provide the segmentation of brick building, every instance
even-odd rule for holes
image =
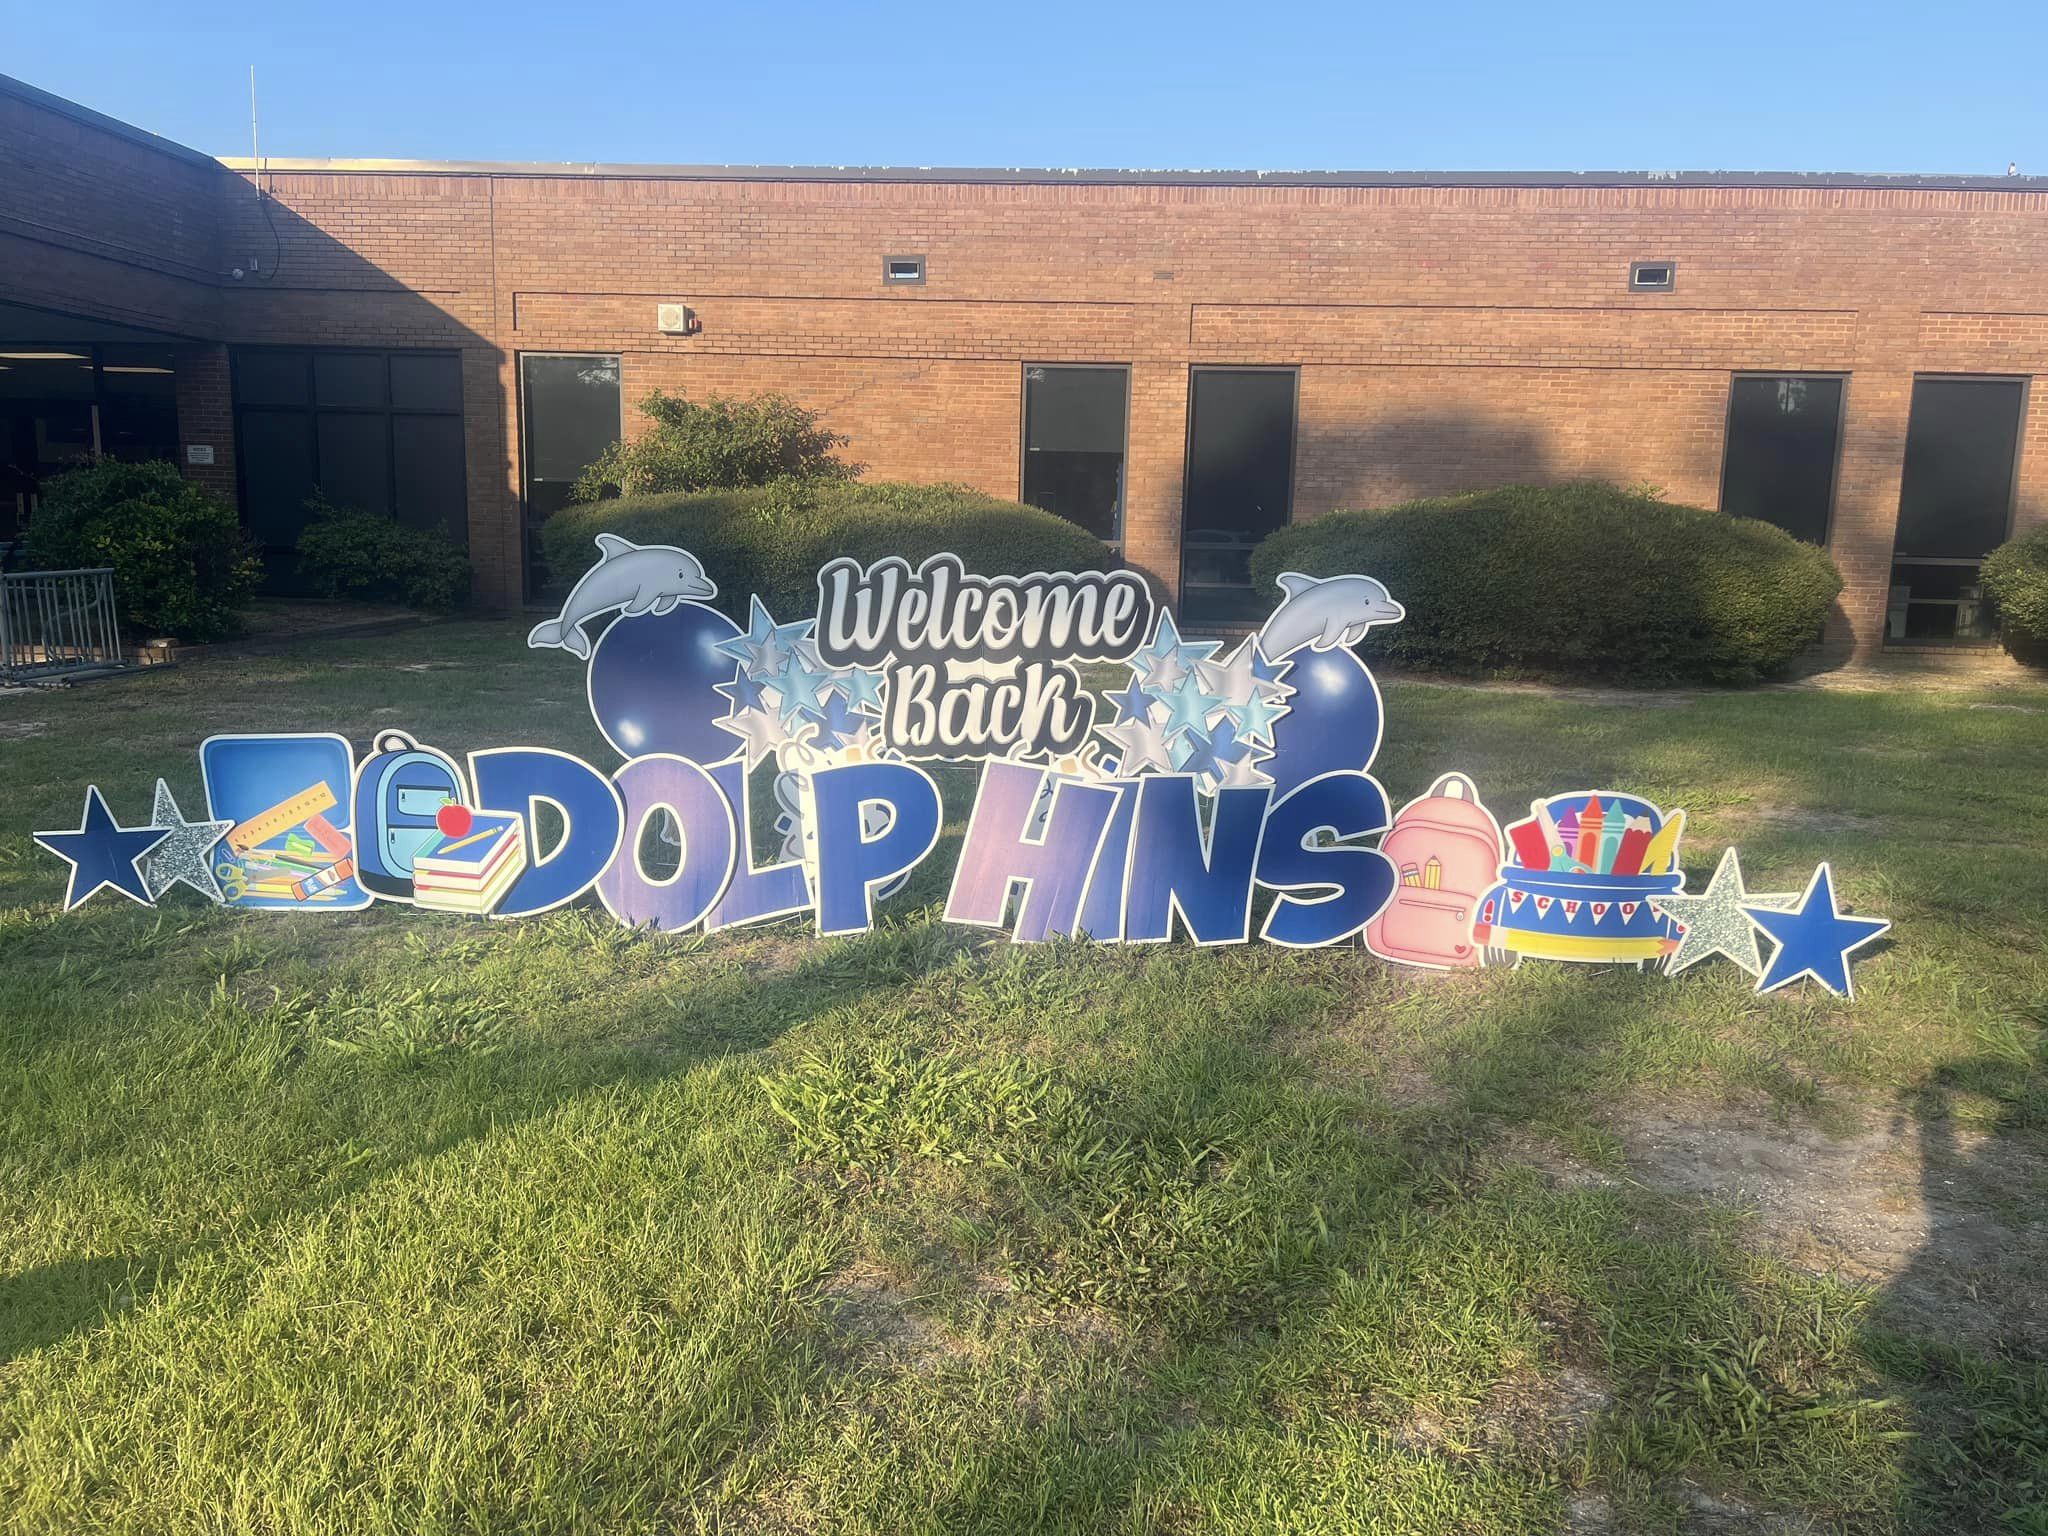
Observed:
[[[1982,638],[1974,562],[2016,528],[2048,518],[2048,408],[2027,386],[2048,368],[2048,178],[980,172],[214,160],[0,76],[0,519],[29,514],[37,480],[88,450],[162,454],[237,498],[257,539],[287,550],[312,490],[466,538],[486,602],[515,605],[531,591],[531,530],[649,391],[783,391],[820,410],[874,477],[960,481],[1074,516],[1192,608],[1232,600],[1256,537],[1290,518],[1497,483],[1590,476],[1660,485],[1671,498],[1766,517],[1829,546],[1848,582],[1831,640],[1855,651]]]

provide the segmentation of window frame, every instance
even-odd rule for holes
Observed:
[[[1832,550],[1853,374],[1847,371],[1762,369],[1737,369],[1730,372],[1724,415],[1723,450],[1718,473],[1716,507],[1724,515],[1730,515],[1726,506],[1728,460],[1733,434],[1736,382],[1746,379],[1798,380],[1831,380],[1840,382],[1841,392],[1831,447],[1832,459],[1821,549]]]
[[[1026,361],[1019,365],[1019,403],[1017,501],[1028,506],[1024,495],[1028,469],[1030,411],[1030,373],[1033,369],[1071,371],[1117,371],[1124,375],[1123,426],[1121,445],[1120,491],[1116,513],[1115,538],[1102,540],[1120,562],[1124,559],[1130,491],[1130,425],[1133,364],[1129,363],[1087,362],[1038,363]]]

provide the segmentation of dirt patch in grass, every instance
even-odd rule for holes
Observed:
[[[856,1260],[838,1273],[826,1286],[827,1312],[835,1332],[842,1338],[852,1355],[868,1363],[915,1371],[928,1371],[971,1354],[970,1347],[924,1311],[902,1277],[868,1260]]]
[[[1675,1105],[1626,1109],[1609,1123],[1626,1150],[1628,1177],[1663,1192],[1703,1198],[1753,1212],[1760,1240],[1770,1251],[1811,1272],[1884,1290],[1884,1308],[1898,1323],[1947,1337],[2015,1348],[2036,1356],[2048,1350],[2048,1225],[2034,1217],[2048,1168],[2039,1150],[2017,1140],[1992,1138],[1943,1120],[1916,1122],[1902,1112],[1872,1116],[1846,1134],[1831,1135],[1811,1125],[1779,1124],[1746,1111]]]

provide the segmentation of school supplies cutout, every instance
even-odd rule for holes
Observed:
[[[1684,811],[1664,812],[1640,797],[1610,790],[1555,795],[1532,803],[1530,816],[1506,829],[1512,857],[1498,869],[1498,882],[1481,898],[1474,934],[1488,964],[1512,964],[1526,957],[1584,963],[1630,963],[1639,967],[1662,960],[1677,944],[1676,925],[1653,907],[1653,898],[1681,890],[1684,878],[1676,865]]]
[[[1481,945],[1474,940],[1473,927],[1484,893],[1497,877],[1503,843],[1501,829],[1468,776],[1454,772],[1441,775],[1426,794],[1411,801],[1398,812],[1379,849],[1395,864],[1399,883],[1386,907],[1366,926],[1365,940],[1372,953],[1395,963],[1438,969],[1474,968],[1482,963]]]

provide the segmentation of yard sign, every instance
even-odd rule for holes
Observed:
[[[592,893],[619,922],[673,933],[807,916],[823,934],[856,934],[938,843],[944,815],[930,763],[973,763],[980,778],[944,905],[946,920],[1007,931],[1014,941],[1250,942],[1309,949],[1358,941],[1392,963],[1452,969],[1535,958],[1685,970],[1718,955],[1774,990],[1804,976],[1847,996],[1849,957],[1888,925],[1841,913],[1825,863],[1799,893],[1749,893],[1732,848],[1704,892],[1687,895],[1678,855],[1685,814],[1618,790],[1548,795],[1504,831],[1467,775],[1449,773],[1395,816],[1371,769],[1381,739],[1381,695],[1354,647],[1374,627],[1402,622],[1404,608],[1371,576],[1280,576],[1281,602],[1257,632],[1227,642],[1185,638],[1140,575],[1122,570],[975,576],[955,556],[832,562],[819,572],[816,615],[780,620],[755,596],[744,629],[709,605],[718,589],[687,551],[603,534],[595,564],[528,642],[583,664],[592,718],[621,761],[609,771],[558,750],[513,746],[470,751],[465,763],[398,730],[381,733],[361,759],[339,734],[213,736],[199,749],[207,815],[188,822],[161,781],[148,825],[122,827],[92,787],[78,827],[36,834],[71,870],[66,909],[107,888],[148,905],[181,884],[206,899],[263,912],[342,912],[385,901],[502,920],[545,912]],[[1110,686],[1090,689],[1083,667],[1112,670]]]

